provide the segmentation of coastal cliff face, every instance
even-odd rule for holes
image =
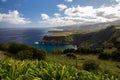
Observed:
[[[55,44],[59,45],[72,44],[73,40],[73,37],[71,32],[63,32],[59,33],[56,33],[49,35],[44,36],[42,40],[41,39],[40,43],[51,44],[52,44],[55,45],[53,44],[57,45]]]

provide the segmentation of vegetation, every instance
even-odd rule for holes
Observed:
[[[90,61],[85,61],[83,65],[83,69],[89,71],[98,71],[100,68],[98,63],[93,60],[88,60]]]
[[[71,67],[64,65],[48,62],[42,61],[37,61],[39,60],[33,61],[18,61],[11,59],[8,59],[4,60],[0,60],[0,76],[1,80],[117,80],[119,79],[115,76],[109,74],[105,74],[101,73],[95,74],[91,72],[83,71],[79,71],[72,67]]]
[[[100,48],[80,48],[76,49],[70,48],[72,49],[66,49],[62,52],[65,54],[69,53],[82,54],[98,54],[104,50]]]
[[[71,59],[77,59],[76,55],[72,53],[67,53],[66,56]]]
[[[1,44],[0,49],[0,50],[5,51],[7,52],[6,56],[7,54],[10,58],[10,56],[16,59],[22,59],[20,60],[27,59],[32,59],[45,60],[46,56],[46,51],[41,49],[33,48],[35,47],[28,46],[24,44],[11,43],[7,43],[5,44]]]
[[[69,36],[75,33],[73,32],[58,32],[53,34],[47,35],[50,36]]]
[[[53,49],[51,52],[51,54],[57,55],[62,54],[63,54],[63,51],[60,49]]]
[[[77,58],[78,59],[73,59],[66,56],[68,54],[64,54],[58,55],[48,54],[46,60],[51,62],[58,63],[63,64],[61,65],[66,65],[70,66],[74,67],[73,66],[77,68],[79,70],[86,70],[91,72],[95,72],[96,75],[96,72],[104,73],[106,74],[115,75],[119,77],[120,80],[120,74],[119,76],[120,70],[120,62],[118,62],[110,60],[104,60],[98,59],[98,55],[89,54],[85,55],[87,54],[83,55],[85,54],[74,54]],[[83,66],[88,65],[90,66],[87,68],[87,69]]]

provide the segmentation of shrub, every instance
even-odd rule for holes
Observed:
[[[46,58],[46,51],[43,49],[37,50],[39,49],[34,49],[34,51],[33,58],[36,59],[41,60],[45,60]]]
[[[87,54],[96,54],[100,53],[102,49],[100,48],[78,48],[76,51],[76,53]]]
[[[0,50],[3,50],[3,45],[4,44],[0,43]]]
[[[88,60],[90,61],[85,61],[83,65],[83,69],[89,71],[98,71],[100,68],[98,64],[96,64],[98,63],[93,60]]]
[[[32,59],[33,55],[33,52],[29,50],[24,50],[17,53],[17,58],[22,60],[27,59]]]
[[[6,44],[8,45],[8,50],[7,51],[11,53],[17,54],[19,51],[28,49],[28,46],[24,44],[11,43]]]
[[[98,58],[101,59],[106,60],[110,59],[111,55],[107,53],[102,52],[100,53]]]
[[[66,54],[67,57],[71,59],[76,59],[78,57],[76,55],[72,53],[70,53]]]
[[[75,53],[76,51],[77,50],[70,48],[72,49],[67,48],[69,49],[65,49],[63,52],[64,54],[69,53]]]
[[[112,53],[111,56],[112,60],[116,61],[120,61],[120,52],[117,51],[117,52]]]

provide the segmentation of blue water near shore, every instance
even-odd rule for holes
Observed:
[[[22,43],[32,46],[37,47],[35,48],[45,49],[49,52],[53,49],[58,49],[58,48],[63,50],[64,49],[69,48],[73,48],[73,46],[71,45],[54,45],[40,44],[36,44],[34,43],[42,39],[45,35],[50,34],[48,31],[52,29],[50,28],[0,28],[0,43],[13,42],[18,43]]]

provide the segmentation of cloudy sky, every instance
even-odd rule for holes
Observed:
[[[103,22],[108,22],[118,20],[120,19],[120,0],[0,0],[0,27],[46,27],[63,26],[77,24],[87,24]]]

